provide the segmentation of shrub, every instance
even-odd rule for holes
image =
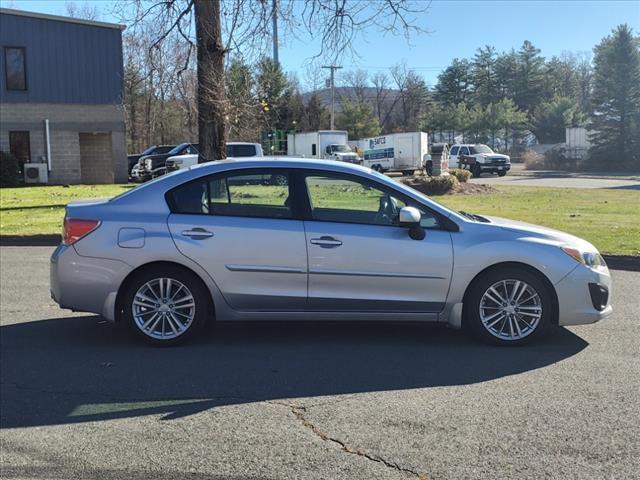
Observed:
[[[529,150],[524,153],[522,157],[524,165],[526,170],[540,170],[545,168],[545,157],[539,153]]]
[[[20,164],[16,157],[9,153],[0,151],[0,187],[9,187],[19,185]]]
[[[454,176],[460,183],[466,183],[471,177],[471,171],[462,169],[456,168],[454,169],[449,170],[450,175]]]
[[[413,177],[402,181],[409,186],[427,195],[442,195],[447,193],[460,183],[454,175],[441,175],[443,176],[431,177]]]

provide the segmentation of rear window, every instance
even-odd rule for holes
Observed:
[[[457,155],[458,153],[459,148],[458,146],[454,146],[454,148],[453,146],[450,152],[450,155]]]
[[[219,175],[188,183],[176,188],[169,193],[168,200],[172,212],[182,214],[197,214],[247,217],[280,218],[284,219],[293,217],[290,199],[289,180],[289,172],[282,170],[262,170],[247,172],[231,172],[225,175]]]
[[[227,145],[227,157],[247,157],[256,156],[256,150],[255,145]]]

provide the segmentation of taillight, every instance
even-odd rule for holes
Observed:
[[[97,220],[77,219],[65,218],[63,226],[63,243],[70,246],[94,230],[99,226],[100,222]]]

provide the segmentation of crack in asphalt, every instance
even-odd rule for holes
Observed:
[[[428,480],[429,477],[425,474],[402,466],[394,462],[385,459],[377,455],[374,455],[351,447],[342,440],[330,436],[318,427],[305,416],[307,410],[306,406],[292,404],[283,402],[271,401],[270,403],[289,408],[295,418],[301,422],[303,426],[310,430],[323,441],[333,443],[339,446],[341,450],[352,455],[356,455],[371,461],[382,464],[389,468],[393,469],[397,471],[415,476],[419,480]]]

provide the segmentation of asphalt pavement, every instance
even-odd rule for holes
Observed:
[[[640,190],[640,178],[634,175],[621,176],[600,174],[561,172],[557,171],[526,171],[523,164],[512,164],[512,169],[506,176],[500,177],[494,174],[486,173],[479,178],[473,178],[469,181],[475,183],[493,185],[505,185],[531,187],[532,186],[545,187],[592,189],[597,188],[610,188],[619,189]]]
[[[51,247],[1,247],[0,252],[0,403],[1,441],[0,478],[15,479],[417,479],[537,478],[560,479],[638,478],[640,471],[640,335],[640,272],[614,271],[613,316],[595,325],[558,329],[544,342],[524,348],[497,348],[476,343],[459,332],[436,326],[248,324],[218,326],[196,343],[175,348],[151,348],[133,341],[122,329],[107,324],[98,316],[61,311],[48,297],[48,259]]]

